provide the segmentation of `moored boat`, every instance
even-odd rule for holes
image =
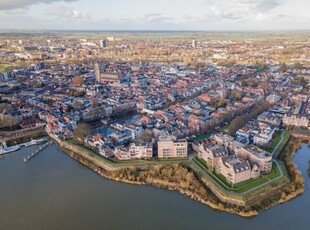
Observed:
[[[0,149],[0,155],[6,154],[9,153],[14,152],[20,149],[20,146],[18,145],[15,146],[7,147]]]
[[[42,139],[35,139],[30,141],[26,143],[25,144],[26,148],[27,147],[40,144],[45,142],[48,140],[44,138],[40,138]]]

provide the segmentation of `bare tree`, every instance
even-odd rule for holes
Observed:
[[[73,136],[76,141],[81,144],[83,144],[84,141],[87,136],[91,134],[91,129],[90,125],[85,123],[80,123],[82,124],[77,125],[76,129],[73,132]]]

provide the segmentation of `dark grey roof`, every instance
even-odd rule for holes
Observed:
[[[213,156],[216,157],[228,155],[228,154],[225,147],[221,146],[215,149],[212,149]]]

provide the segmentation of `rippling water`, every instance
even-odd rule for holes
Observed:
[[[24,148],[16,153],[10,154],[0,160],[0,229],[26,229],[104,229],[135,229],[139,230],[154,229],[229,229],[254,230],[258,229],[305,230],[310,228],[310,219],[307,215],[310,211],[310,181],[307,175],[308,160],[310,159],[310,149],[305,143],[294,158],[305,178],[305,194],[291,201],[273,208],[254,218],[248,219],[217,211],[190,199],[176,192],[159,189],[148,186],[135,186],[106,180],[60,151],[56,145],[51,145],[32,160],[26,164],[23,161],[23,156],[31,154],[37,147]]]

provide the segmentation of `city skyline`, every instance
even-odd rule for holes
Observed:
[[[0,20],[5,23],[1,23],[0,29],[51,30],[140,30],[203,31],[232,31],[273,30],[305,30],[310,29],[308,21],[310,19],[307,12],[310,2],[303,0],[292,1],[290,0],[237,0],[232,1],[194,0],[190,2],[182,0],[180,1],[173,0],[169,1],[164,1],[160,0],[155,2],[138,0],[124,1],[120,0],[112,1],[108,0],[104,1],[94,0],[90,2],[85,0],[67,0],[63,1],[55,0],[2,0],[0,3]]]

